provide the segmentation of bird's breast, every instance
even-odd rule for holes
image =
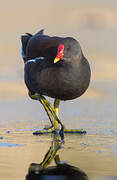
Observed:
[[[83,69],[78,67],[70,68],[61,67],[57,68],[51,67],[50,68],[46,68],[42,70],[43,71],[37,73],[37,80],[39,83],[39,88],[42,94],[50,97],[57,98],[63,100],[67,100],[76,98],[82,95],[88,87],[90,79],[89,74],[89,72]]]

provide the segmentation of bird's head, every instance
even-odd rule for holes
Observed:
[[[61,60],[65,60],[70,61],[79,54],[81,53],[81,49],[79,43],[74,39],[70,37],[66,37],[68,38],[64,38],[60,43],[57,48],[57,54],[54,60],[54,63],[56,63],[60,61]]]
[[[64,48],[64,44],[60,44],[58,47],[57,51],[57,55],[54,60],[54,63],[56,63],[62,59],[63,58]]]

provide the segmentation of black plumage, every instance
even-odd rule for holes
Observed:
[[[69,100],[74,99],[82,95],[87,89],[89,85],[91,72],[89,64],[87,60],[84,56],[79,43],[78,42],[78,41],[71,37],[64,37],[66,38],[54,36],[52,37],[43,34],[43,30],[42,30],[34,35],[28,34],[21,36],[22,48],[22,53],[25,64],[24,73],[24,77],[26,85],[29,90],[32,94],[35,93],[39,93],[37,94],[48,96],[56,99],[65,100]],[[64,45],[63,56],[57,63],[54,63],[54,59],[56,58],[58,52],[58,48],[60,44]]]

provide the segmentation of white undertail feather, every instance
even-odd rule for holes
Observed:
[[[20,52],[23,59],[27,58],[26,57],[23,50],[22,41],[20,39]]]

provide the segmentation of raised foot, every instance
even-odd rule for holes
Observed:
[[[39,100],[40,96],[38,93],[32,94],[29,90],[28,94],[31,99],[35,100]]]

